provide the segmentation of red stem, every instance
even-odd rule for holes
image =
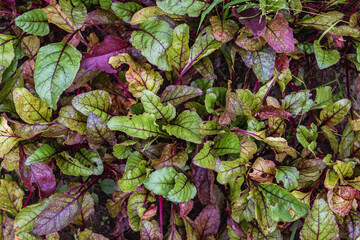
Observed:
[[[31,191],[28,196],[24,205],[23,204],[23,208],[27,206],[31,196],[32,196],[33,191]]]
[[[124,91],[125,91],[128,98],[132,99],[132,97],[126,88],[117,75],[118,74],[113,73],[115,74],[113,74],[119,83],[122,87]]]
[[[159,201],[160,207],[159,205],[160,210],[159,208],[160,214],[160,231],[162,236],[163,234],[163,202],[162,195],[159,195]]]

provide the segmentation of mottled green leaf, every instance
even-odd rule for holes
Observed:
[[[15,56],[12,39],[14,39],[14,37],[9,35],[0,34],[0,78],[1,80],[2,71],[3,71],[8,67],[9,67],[11,63]]]
[[[43,162],[50,159],[51,157],[55,157],[56,153],[56,150],[51,146],[47,144],[45,144],[40,147],[41,148],[36,149],[36,151],[27,158],[25,162],[26,165],[29,166],[34,163],[41,162]]]
[[[8,124],[6,119],[4,117],[0,117],[0,158],[3,158],[18,142],[22,140],[21,138],[15,135],[13,131]]]
[[[262,38],[254,37],[250,30],[246,27],[244,27],[240,29],[239,34],[235,42],[237,45],[249,51],[254,51],[258,50],[263,47],[266,43],[266,41]]]
[[[35,9],[28,12],[24,13],[15,19],[15,24],[27,33],[39,36],[44,36],[48,35],[50,30],[48,22],[46,12],[41,9]]]
[[[347,216],[354,203],[355,205],[356,201],[356,200],[359,196],[359,191],[356,189],[352,187],[348,186],[337,186],[334,188],[329,190],[327,194],[327,201],[331,210],[342,217]]]
[[[339,11],[331,11],[329,12],[323,12],[319,14],[314,17],[299,21],[299,22],[296,23],[307,27],[312,27],[316,29],[325,31],[326,30],[336,23],[337,21],[342,19],[343,18],[345,14]]]
[[[58,122],[72,130],[77,132],[83,135],[87,134],[86,133],[87,117],[81,113],[76,110],[73,106],[65,106],[60,109],[59,116],[57,119]]]
[[[24,192],[23,191],[16,182],[4,179],[0,179],[0,209],[4,210],[14,215],[15,215],[19,212],[22,207],[22,201],[24,196]]]
[[[140,239],[143,240],[159,240],[163,239],[163,237],[158,223],[154,220],[150,221],[146,220],[144,220],[143,219],[142,224],[140,231]]]
[[[74,24],[77,29],[80,29],[83,25],[85,21],[85,20],[88,16],[86,7],[85,6],[82,2],[77,1],[77,4],[75,5],[73,0],[60,0],[59,3],[61,10],[63,10],[71,21]]]
[[[206,3],[202,1],[196,0],[181,0],[183,1],[177,0],[157,0],[157,6],[165,12],[167,13],[174,14],[183,15],[187,14],[191,17],[197,17],[199,16],[201,11],[206,7]]]
[[[91,216],[92,215],[96,212],[95,211],[94,204],[95,206],[94,200],[90,193],[88,192],[86,192],[82,198],[80,209],[80,213],[77,217],[73,222],[73,223],[81,226],[82,224],[87,222]]]
[[[71,85],[80,66],[80,62],[82,57],[81,53],[73,46],[63,42],[54,43],[41,47],[37,55],[37,59],[35,65],[34,73],[35,89],[41,99],[53,109],[56,110],[58,100],[63,91]]]
[[[14,170],[18,170],[19,169],[20,153],[19,147],[14,147],[10,152],[5,155],[3,160],[1,162],[1,166],[9,172]],[[32,144],[25,144],[27,145],[22,145],[23,150],[25,155],[28,156],[32,155],[35,151],[38,148]]]
[[[85,228],[84,231],[81,232],[78,237],[79,239],[80,240],[110,240],[102,235],[103,234],[94,233],[92,230]]]
[[[267,200],[265,196],[258,190],[257,189],[254,193],[250,191],[250,195],[249,197],[253,198],[255,201],[255,218],[257,221],[261,229],[264,233],[266,235],[270,234],[271,232],[275,231],[277,223],[273,215],[272,209],[270,208],[270,204]]]
[[[143,190],[141,191],[137,191],[132,194],[129,198],[127,207],[129,218],[129,224],[131,228],[135,231],[139,231],[141,227],[141,218],[147,209],[146,208],[146,204],[149,202],[154,202],[155,200],[152,193],[147,190]]]
[[[350,100],[346,99],[342,99],[324,108],[320,113],[320,120],[323,122],[320,124],[330,126],[334,126],[340,123],[344,118],[347,114],[351,106],[351,104]]]
[[[16,215],[14,223],[14,228],[16,232],[17,235],[22,232],[31,232],[33,229],[34,224],[39,214],[40,214],[44,207],[44,202],[40,202],[35,204],[34,204],[26,206],[26,207],[21,209],[19,213]]]
[[[276,170],[276,166],[274,162],[270,160],[266,160],[261,157],[258,157],[251,167],[251,169],[249,172],[249,176],[254,180],[263,183],[268,182],[272,182],[275,176]]]
[[[176,112],[175,108],[170,103],[165,106],[162,104],[160,99],[157,95],[152,92],[148,90],[144,90],[143,92],[143,96],[141,97],[141,101],[143,105],[145,112],[156,115],[155,116],[155,118],[159,119],[165,119],[167,122],[173,120],[171,119],[175,118]]]
[[[104,142],[108,142],[110,145],[114,145],[116,142],[115,134],[111,131],[105,123],[101,120],[99,116],[92,112],[90,112],[89,116],[88,116],[86,129],[88,141],[90,148],[94,150],[98,150]]]
[[[239,26],[232,20],[223,20],[217,16],[212,16],[209,20],[212,26],[214,36],[217,41],[221,41],[223,44],[232,40],[235,34],[239,29]]]
[[[112,11],[113,10],[117,17],[128,23],[129,23],[134,13],[135,13],[138,11],[142,8],[142,6],[134,2],[127,2],[123,3],[119,2],[113,2],[111,6]]]
[[[337,50],[333,49],[323,49],[320,44],[319,41],[314,41],[314,51],[318,66],[321,70],[329,67],[337,63],[340,59],[340,54]]]
[[[179,73],[182,71],[189,57],[189,27],[186,23],[178,25],[175,29],[174,28],[172,39],[172,43],[167,52],[167,54],[169,61],[170,65]]]
[[[313,100],[311,99],[311,95],[310,91],[300,91],[296,93],[294,93],[294,92],[286,96],[282,102],[282,108],[286,111],[293,115],[297,115],[306,113],[311,107],[313,104]]]
[[[299,172],[295,167],[285,166],[280,166],[275,169],[276,170],[276,174],[275,177],[277,182],[283,184],[286,190],[291,191],[297,188],[298,184]]]
[[[77,28],[75,24],[70,18],[71,17],[67,15],[67,13],[63,11],[62,7],[54,1],[55,2],[51,2],[51,4],[41,10],[45,11],[47,16],[48,22],[56,25],[60,28],[70,33],[74,32]]]
[[[189,178],[188,178],[182,173],[178,173],[175,177],[175,183],[174,188],[169,191],[167,197],[168,200],[178,203],[179,202],[186,202],[194,198],[197,192],[195,187],[193,183],[191,183]]]
[[[170,85],[165,88],[165,89],[161,95],[161,99],[162,103],[171,104],[174,106],[176,106],[188,100],[201,95],[203,94],[203,92],[200,88],[188,86],[174,85]]]
[[[244,220],[248,222],[252,221],[254,219],[255,215],[254,216],[255,210],[255,200],[249,197],[249,193],[248,192],[244,194],[243,194],[239,197],[236,200],[232,205],[232,211],[231,216],[234,221],[238,223],[239,223]]]
[[[112,198],[107,200],[106,206],[111,217],[115,218],[121,211],[121,207],[124,202],[130,195],[129,193],[125,193],[125,192],[120,191],[118,192],[114,192],[116,193],[112,194]]]
[[[131,192],[136,190],[138,186],[139,186],[145,181],[146,177],[146,168],[145,166],[146,162],[144,161],[140,161],[139,163],[132,168],[126,171],[121,179],[119,179],[118,184],[120,188],[123,192]]]
[[[226,184],[230,182],[231,180],[235,179],[240,176],[244,175],[247,169],[246,166],[246,161],[240,158],[232,161],[221,161],[220,165],[216,166],[215,170],[218,174],[217,177],[217,181],[221,184]]]

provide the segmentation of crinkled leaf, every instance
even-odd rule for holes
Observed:
[[[240,176],[244,175],[247,169],[246,166],[246,161],[240,158],[232,161],[221,161],[220,165],[216,166],[215,170],[218,174],[217,177],[217,181],[221,184],[226,184],[230,182],[231,180],[235,179]]]
[[[149,62],[157,66],[162,70],[170,71],[171,69],[166,52],[171,45],[172,39],[172,34],[173,30],[170,26],[166,21],[159,20],[155,17],[151,17],[139,25],[138,29],[132,32],[130,41],[134,47],[138,49],[142,54],[142,55],[146,57]]]
[[[8,124],[6,119],[4,117],[0,117],[0,158],[3,158],[7,153],[11,151],[11,150],[18,142],[22,140],[21,138],[15,135],[13,131]]]
[[[35,9],[24,13],[15,19],[15,24],[27,33],[39,36],[44,36],[48,35],[50,30],[49,25],[47,20],[47,16],[44,10],[40,9]]]
[[[87,14],[87,10],[85,6],[82,2],[77,1],[77,3],[76,4],[72,3],[75,1],[71,0],[60,0],[59,2],[61,9],[62,10],[63,10],[68,18],[69,18],[76,28],[76,29],[80,29],[83,25],[88,15]]]
[[[272,184],[269,185],[265,184],[259,184],[259,190],[264,194],[267,199],[271,209],[272,209],[273,215],[275,221],[292,221],[293,217],[289,214],[289,207],[295,212],[295,216],[302,217],[308,213],[309,207],[307,204],[301,202],[290,193],[284,189],[276,185]]]
[[[77,28],[75,24],[70,18],[67,14],[67,13],[62,10],[60,5],[55,2],[51,2],[54,4],[49,5],[41,10],[45,11],[47,16],[48,22],[56,25],[60,28],[70,33],[74,32]]]
[[[215,39],[224,43],[228,42],[232,40],[235,34],[239,29],[239,26],[232,20],[223,20],[220,18],[216,16],[212,16],[209,20],[212,26],[213,32]]]
[[[142,224],[140,231],[140,239],[143,240],[159,240],[163,239],[163,237],[160,230],[159,224],[154,220],[150,221],[146,220],[144,220],[143,219]]]
[[[293,115],[297,115],[306,113],[311,107],[313,104],[313,100],[311,99],[311,95],[310,91],[300,91],[296,93],[294,93],[294,92],[286,96],[282,102],[282,108],[286,111]]]
[[[116,144],[113,148],[114,151],[113,154],[116,158],[123,159],[127,158],[130,154],[131,154],[132,150],[131,146],[135,144],[137,142],[131,141],[133,140],[129,140],[122,143],[118,144]]]
[[[175,29],[174,28],[172,39],[172,43],[167,52],[167,54],[169,61],[170,65],[179,73],[182,71],[189,57],[189,27],[186,23],[178,25]]]
[[[141,97],[141,101],[143,105],[145,112],[156,115],[155,116],[155,118],[159,119],[165,119],[167,122],[173,120],[171,119],[175,118],[176,112],[175,108],[170,103],[165,106],[162,104],[160,99],[157,95],[152,92],[148,90],[144,90],[143,92],[143,96]]]
[[[90,148],[94,150],[98,150],[104,142],[107,142],[113,145],[117,142],[116,141],[115,135],[108,127],[100,118],[100,117],[92,112],[88,115],[87,124],[86,128],[88,141]]]
[[[126,171],[121,179],[119,179],[118,184],[120,188],[123,192],[130,192],[135,191],[137,187],[141,185],[145,180],[147,175],[146,172],[145,161],[140,161],[139,163],[132,168]]]
[[[157,136],[161,134],[155,122],[155,118],[153,114],[146,114],[135,116],[130,117],[126,116],[118,116],[111,118],[107,124],[110,130],[117,131],[121,131],[133,137],[137,137],[142,139],[146,139],[153,136]]]
[[[276,171],[275,170],[276,167],[274,162],[270,160],[265,160],[261,157],[258,157],[254,163],[253,164],[249,172],[249,176],[254,180],[263,183],[268,182],[272,182],[275,176]]]
[[[16,182],[4,179],[0,179],[0,209],[4,210],[14,215],[15,215],[19,212],[22,207],[22,201],[24,196],[24,192],[23,191]]]
[[[201,31],[195,41],[190,50],[189,58],[187,63],[182,73],[182,74],[187,71],[187,70],[201,59],[209,55],[213,52],[221,47],[222,43],[222,42],[216,40],[213,34],[213,29],[209,26],[208,26]]]
[[[142,8],[142,6],[134,2],[128,2],[124,3],[118,2],[113,2],[111,6],[112,11],[113,10],[117,17],[128,23],[129,23],[133,15],[134,14]]]
[[[208,236],[217,234],[220,224],[220,220],[219,222],[220,216],[220,212],[217,206],[211,206],[209,205],[204,208],[196,218],[194,221],[193,225],[201,240],[202,239],[206,239]]]
[[[343,121],[344,118],[347,114],[351,106],[351,104],[350,100],[346,99],[342,99],[324,108],[320,113],[320,120],[322,121],[322,125],[333,126],[337,125],[338,124]]]
[[[163,129],[167,131],[170,135],[173,135],[181,139],[192,142],[197,143],[201,143],[202,139],[200,134],[199,133],[199,125],[202,121],[198,114],[195,112],[191,112],[193,111],[186,110],[179,114],[177,117],[171,124],[163,126]]]
[[[72,104],[75,109],[80,112],[86,116],[88,116],[91,112],[99,116],[102,121],[105,122],[108,120],[109,113],[109,109],[111,104],[111,98],[109,93],[105,91],[101,90],[96,90],[88,92],[87,92],[80,94],[76,96],[72,99]]]
[[[235,133],[230,132],[230,133],[221,134],[215,137],[214,140],[214,145],[212,148],[211,154],[215,156],[220,156],[228,154],[237,153],[241,152],[240,142]]]
[[[35,221],[33,233],[40,235],[44,235],[59,231],[69,225],[77,216],[80,212],[80,204],[76,196],[77,195],[72,195],[65,193],[63,193],[54,198],[50,203],[38,216],[37,220]]]
[[[211,146],[215,143],[211,141],[208,141],[204,143],[204,146],[199,153],[196,154],[192,162],[194,164],[200,167],[201,167],[214,170],[216,167],[216,158],[210,153],[211,149]]]
[[[24,121],[30,124],[41,123],[46,123],[50,121],[52,114],[52,112],[48,105],[39,98],[35,97],[25,88],[14,88],[13,95],[15,107],[18,114]]]
[[[90,150],[83,148],[75,154],[75,158],[70,156],[64,152],[58,154],[58,158],[56,158],[56,162],[60,169],[64,174],[76,176],[82,176],[99,175],[103,172],[104,166],[103,168],[103,163],[98,152]]]
[[[300,238],[308,240],[317,239],[322,239],[326,240],[337,239],[339,238],[339,232],[335,216],[330,209],[328,205],[325,200],[321,199],[316,199],[311,210],[307,216],[303,227],[300,233]]]
[[[162,196],[166,197],[170,190],[174,188],[175,182],[175,177],[177,173],[174,168],[170,167],[165,167],[167,168],[162,168],[151,173],[148,177],[144,183],[145,187],[149,190],[158,195],[162,195]]]
[[[71,85],[80,66],[81,54],[74,46],[63,42],[54,43],[41,47],[37,55],[37,59],[35,65],[34,74],[35,88],[40,98],[52,108],[55,110],[59,98],[63,91]]]
[[[327,199],[330,209],[335,213],[343,217],[347,215],[351,209],[356,200],[359,196],[359,191],[356,189],[349,186],[339,186],[332,189],[330,189],[327,194]]]
[[[38,216],[42,211],[44,207],[44,202],[40,202],[35,204],[34,204],[26,206],[26,207],[21,209],[19,213],[16,215],[14,223],[14,228],[16,232],[17,235],[22,232],[31,232],[33,229],[34,224]]]
[[[295,167],[285,166],[280,166],[275,169],[276,170],[276,174],[275,177],[277,182],[283,184],[286,190],[291,191],[297,188],[298,184],[299,172]]]
[[[154,202],[155,198],[153,197],[152,193],[146,190],[141,190],[143,191],[137,191],[132,194],[129,199],[128,202],[127,208],[129,217],[129,223],[131,228],[135,231],[139,231],[141,227],[141,218],[146,211],[146,204],[149,202]]]
[[[170,85],[165,88],[165,89],[161,95],[161,99],[162,103],[171,104],[174,106],[176,106],[187,101],[188,100],[201,95],[203,94],[203,92],[200,88],[188,86],[174,85]]]
[[[79,240],[109,240],[109,239],[100,234],[96,233],[95,234],[92,230],[85,228],[85,230],[80,233],[78,237]]]
[[[87,117],[81,113],[76,110],[73,106],[65,106],[60,109],[59,116],[57,119],[58,122],[72,130],[77,132],[83,135],[87,134],[86,133]]]
[[[340,54],[337,50],[333,49],[323,49],[320,44],[319,41],[314,41],[314,51],[318,66],[321,70],[329,67],[337,63],[340,59]]]
[[[289,25],[287,21],[281,13],[278,13],[275,18],[269,21],[268,22],[266,28],[265,33],[263,36],[266,41],[276,52],[281,53],[286,53],[293,52],[295,48],[294,43],[293,32]]]
[[[273,75],[274,70],[275,66],[276,52],[269,46],[262,49],[255,51],[246,51],[242,49],[238,50],[241,56],[247,67],[252,68],[257,77],[260,81],[265,82],[269,80]]]
[[[157,0],[157,6],[165,12],[170,14],[174,14],[183,15],[187,14],[191,17],[198,17],[203,9],[206,7],[206,3],[202,1],[196,0],[181,0],[183,1],[177,0]]]
[[[126,53],[130,45],[128,41],[121,40],[121,39],[111,35],[107,35],[104,39],[104,41],[99,44],[95,45],[91,52],[89,53],[86,52],[82,53],[83,58],[81,61],[81,68],[89,70],[98,69],[104,71],[108,73],[116,73],[121,69],[117,68],[113,68],[109,63],[110,57],[115,56],[121,53]]]
[[[169,191],[167,197],[168,200],[178,203],[179,202],[186,202],[194,198],[197,192],[195,187],[193,183],[191,183],[189,178],[188,178],[182,173],[178,173],[175,177],[174,182],[175,180],[175,183],[174,188]]]

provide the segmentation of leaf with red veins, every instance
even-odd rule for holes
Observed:
[[[341,216],[342,217],[347,216],[350,211],[357,198],[360,196],[359,191],[354,188],[347,186],[339,186],[332,189],[330,189],[327,194],[327,199],[330,207],[333,212]]]
[[[197,217],[194,221],[193,225],[201,240],[202,239],[206,239],[208,236],[217,234],[220,224],[220,212],[217,206],[213,206],[209,205],[204,208]]]

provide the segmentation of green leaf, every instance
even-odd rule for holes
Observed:
[[[314,17],[299,21],[299,22],[296,23],[306,27],[312,27],[319,30],[325,31],[337,22],[343,18],[345,14],[339,11],[332,11],[330,12],[323,12],[319,14]]]
[[[148,19],[152,17],[156,17],[162,15],[166,15],[166,13],[156,6],[151,6],[149,7],[145,7],[136,12],[132,17],[130,23],[132,25],[137,25],[142,23]]]
[[[51,120],[52,112],[48,105],[39,98],[35,97],[25,88],[14,88],[13,95],[15,107],[18,114],[24,121],[30,124],[41,123],[47,123]]]
[[[246,192],[236,199],[236,201],[232,204],[231,208],[232,208],[231,216],[234,221],[238,223],[239,223],[244,220],[248,222],[250,222],[254,219],[255,215],[254,216],[255,210],[255,204],[256,204],[254,199],[249,197],[249,193],[247,192]]]
[[[241,150],[240,142],[235,133],[229,132],[230,133],[221,134],[215,137],[214,140],[215,143],[212,149],[211,153],[215,156],[220,156],[228,154],[237,153],[239,153]]]
[[[129,217],[129,224],[131,228],[135,231],[139,231],[141,227],[141,219],[142,215],[147,211],[146,207],[145,207],[148,202],[154,202],[155,200],[152,193],[147,190],[143,190],[141,191],[137,191],[132,194],[129,198],[127,208],[128,213]]]
[[[181,0],[183,1],[177,0],[157,0],[157,6],[165,12],[170,14],[174,14],[183,15],[187,14],[191,17],[198,17],[203,9],[206,7],[206,3],[202,1],[196,0]]]
[[[123,142],[119,144],[116,144],[113,148],[114,151],[113,154],[116,158],[121,159],[125,159],[131,154],[132,150],[131,146],[137,143],[131,140],[129,140],[124,142]]]
[[[334,171],[339,175],[341,182],[342,185],[346,185],[344,178],[352,177],[353,173],[353,165],[350,163],[348,163],[337,160],[335,163],[335,164],[333,167]]]
[[[282,102],[282,108],[286,111],[293,115],[298,115],[306,113],[312,106],[313,104],[313,100],[311,99],[311,95],[310,91],[306,90],[308,91],[300,91],[296,93],[292,93],[286,96]]]
[[[0,209],[1,209],[10,213],[13,215],[17,215],[17,214],[20,210],[22,207],[22,203],[24,195],[23,191],[16,182],[4,179],[0,179]]]
[[[106,207],[107,207],[109,213],[112,218],[116,218],[116,217],[121,211],[121,207],[124,202],[130,195],[129,193],[125,193],[121,191],[120,191],[112,194],[112,198],[107,199]]]
[[[76,196],[64,193],[54,198],[50,203],[38,216],[37,220],[35,221],[33,233],[40,235],[44,235],[59,231],[69,225],[77,216],[80,212],[80,204]]]
[[[307,204],[301,202],[294,196],[288,192],[284,189],[276,185],[272,184],[269,185],[265,184],[259,184],[259,190],[264,194],[267,199],[271,209],[272,209],[273,215],[275,221],[283,221],[287,222],[292,221],[293,217],[289,214],[289,207],[295,212],[295,216],[302,217],[308,213],[309,207]]]
[[[192,182],[191,184],[190,179],[189,179],[182,173],[178,173],[175,177],[175,183],[174,188],[170,191],[169,191],[167,196],[166,198],[170,201],[178,203],[181,202],[186,202],[194,198],[196,194],[197,193],[196,188]]]
[[[239,30],[239,26],[232,20],[223,20],[217,16],[212,16],[209,20],[212,26],[213,33],[216,40],[221,42],[224,43],[231,41],[234,37],[235,33]]]
[[[204,146],[199,153],[196,154],[192,162],[194,164],[200,167],[215,170],[216,166],[216,158],[210,153],[211,149],[211,146],[215,143],[211,141],[208,141],[204,143]]]
[[[285,166],[280,166],[275,169],[276,170],[276,174],[275,177],[277,182],[283,184],[286,190],[291,191],[296,189],[298,185],[299,172],[295,167]]]
[[[263,14],[265,15],[273,12],[277,12],[282,9],[288,9],[287,2],[286,0],[271,1],[267,0],[260,0],[260,8]]]
[[[60,0],[59,3],[59,4],[61,8],[65,13],[74,25],[75,25],[76,29],[80,29],[83,25],[85,21],[86,18],[88,17],[87,10],[84,4],[80,2],[77,2],[76,6],[73,2],[75,1],[73,0]]]
[[[15,24],[27,33],[39,36],[44,36],[48,35],[50,31],[49,24],[48,24],[46,12],[41,9],[35,9],[24,13],[15,19]]]
[[[167,104],[167,106],[164,106],[161,102],[160,98],[155,94],[152,92],[148,90],[144,90],[143,92],[143,96],[141,97],[141,101],[143,105],[145,112],[156,115],[155,116],[155,118],[160,119],[165,119],[167,122],[172,120],[176,116],[176,112],[175,107],[170,104]]]
[[[2,71],[3,71],[8,67],[9,67],[11,63],[15,56],[13,45],[13,41],[14,37],[9,35],[0,34],[0,78],[1,80]]]
[[[110,130],[106,124],[101,120],[99,116],[92,112],[88,116],[86,129],[88,141],[90,148],[97,151],[106,140],[110,145],[114,145],[116,142],[115,134],[111,131]]]
[[[339,147],[338,146],[338,140],[334,133],[329,126],[322,126],[321,129],[324,135],[330,143],[330,145],[332,149],[334,154],[337,154],[338,152]],[[314,141],[311,145],[315,146],[316,145]]]
[[[102,235],[103,234],[94,233],[92,230],[85,228],[84,231],[83,231],[78,235],[78,239],[81,240],[110,240]]]
[[[52,2],[51,4],[41,10],[45,10],[48,20],[48,22],[56,25],[60,28],[70,33],[73,33],[77,28],[68,15],[62,9],[60,5],[55,2]]]
[[[6,119],[4,117],[0,117],[0,158],[3,158],[18,142],[22,140],[21,138],[15,135],[13,131],[8,124]]]
[[[147,220],[143,220],[140,232],[140,238],[143,240],[148,240],[163,239],[163,237],[158,223],[154,220],[150,221]]]
[[[235,41],[236,44],[242,48],[249,51],[256,51],[263,47],[266,43],[266,41],[262,38],[254,37],[250,29],[244,26],[244,27],[240,29],[239,34],[236,40]]]
[[[5,169],[9,172],[14,170],[18,170],[19,169],[19,165],[20,159],[22,156],[20,158],[20,150],[18,146],[14,148],[11,151],[5,155],[4,158],[1,163],[1,167]],[[29,156],[33,154],[37,148],[37,147],[32,144],[25,144],[27,145],[22,145],[23,151],[26,156]]]
[[[328,189],[333,189],[337,184],[339,180],[339,175],[332,169],[328,169],[326,175],[326,177],[324,181],[324,186]],[[348,184],[351,186],[351,183]]]
[[[339,144],[339,155],[341,159],[343,159],[349,157],[351,153],[351,147],[355,136],[354,131],[352,131],[350,124],[347,124],[346,128],[343,130],[343,134],[342,134],[340,143]]]
[[[60,109],[59,116],[56,120],[61,124],[74,131],[76,131],[84,136],[86,133],[87,117],[81,113],[76,110],[73,106],[65,106]]]
[[[275,231],[277,223],[275,219],[271,208],[269,203],[264,195],[258,190],[254,191],[256,192],[250,192],[249,198],[250,198],[254,199],[256,204],[255,207],[255,218],[264,234],[267,235]]]
[[[208,26],[201,31],[195,41],[190,50],[189,58],[187,63],[182,73],[183,74],[192,66],[200,60],[205,57],[209,55],[213,52],[221,47],[222,43],[222,42],[216,40],[213,34],[213,29],[209,26]]]
[[[80,214],[77,217],[73,222],[73,223],[81,226],[83,223],[88,221],[92,214],[93,215],[95,212],[94,204],[95,205],[93,196],[88,192],[86,192],[82,197]],[[102,186],[99,183],[100,187]],[[107,180],[106,178],[105,180]],[[114,182],[113,183],[114,185]]]
[[[161,99],[162,103],[171,104],[174,106],[176,106],[187,101],[188,100],[201,95],[203,94],[203,92],[200,88],[188,86],[178,85],[170,85],[165,88],[165,89],[161,95]]]
[[[109,109],[111,105],[111,98],[109,93],[105,91],[101,90],[95,90],[89,92],[83,93],[76,96],[72,99],[72,104],[75,109],[80,112],[86,116],[88,116],[91,112],[99,116],[100,118],[103,122],[107,122],[109,114]]]
[[[137,164],[143,160],[147,160],[146,159],[140,152],[134,151],[136,152],[133,152],[129,155],[127,160],[126,163],[125,168],[125,172],[137,165]]]
[[[145,168],[146,161],[140,161],[139,163],[132,168],[126,171],[121,179],[119,179],[118,184],[120,188],[123,192],[131,192],[136,190],[138,186],[139,186],[145,181],[146,177],[146,166]]]
[[[198,80],[191,82],[191,86],[199,87],[200,88],[204,91],[206,92],[206,89],[211,87],[213,83],[213,80],[217,79],[217,77],[215,73],[214,72],[214,68],[212,63],[209,57],[204,57],[194,65],[194,67],[198,73],[200,73],[203,77],[207,79],[208,83],[209,84],[205,86],[208,87],[203,89],[195,84],[194,83]],[[197,79],[200,80],[202,79]]]
[[[311,108],[314,109],[321,109],[333,103],[332,98],[332,88],[329,86],[323,86],[325,87],[320,87],[316,88],[316,96],[314,102],[314,106]]]
[[[217,181],[221,184],[226,184],[230,182],[231,180],[235,179],[240,176],[244,175],[247,169],[245,160],[240,158],[232,161],[221,161],[220,166],[219,164],[215,170],[218,174],[217,177]]]
[[[174,168],[170,167],[165,167],[167,168],[162,168],[151,173],[148,177],[144,183],[145,187],[149,190],[153,192],[154,194],[161,195],[165,197],[167,196],[171,189],[173,189],[175,184],[175,177],[177,173]]]
[[[328,49],[324,50],[321,46],[319,42],[320,41],[314,41],[314,51],[318,66],[321,70],[329,67],[337,63],[340,59],[340,53],[336,50],[332,49]]]
[[[36,151],[27,158],[25,162],[26,165],[29,166],[32,164],[39,162],[43,162],[46,160],[48,160],[56,155],[56,151],[53,147],[48,145],[49,144],[45,144],[40,147],[41,148],[36,149]]]
[[[135,115],[131,117],[125,116],[118,116],[111,118],[107,124],[110,130],[123,132],[133,137],[137,137],[142,139],[146,139],[150,137],[161,135],[161,133],[158,128],[155,122],[155,116],[151,114],[144,113],[143,115]]]
[[[112,0],[99,0],[99,3],[102,9],[107,10],[109,10],[112,4]]]
[[[303,227],[300,233],[301,239],[309,240],[316,239],[322,239],[326,240],[337,239],[339,238],[339,229],[336,220],[335,215],[333,214],[325,200],[321,199],[316,199],[311,210],[307,216]]]
[[[165,21],[159,20],[155,17],[151,17],[139,25],[138,29],[132,32],[130,41],[132,45],[142,53],[142,55],[146,57],[149,62],[157,66],[162,70],[170,71],[171,67],[169,63],[168,58],[166,54],[166,50],[171,46],[172,38],[172,33],[173,31],[169,24]]]
[[[178,25],[178,26],[174,28],[172,39],[172,43],[167,52],[167,54],[169,61],[170,65],[179,73],[181,73],[181,72],[185,66],[187,59],[188,61],[190,51],[189,48],[189,27],[186,23]]]
[[[111,9],[114,11],[115,15],[124,21],[128,23],[129,23],[133,15],[134,14],[142,8],[142,6],[136,3],[132,2],[120,3],[122,2],[113,2],[111,6]]]
[[[320,113],[320,120],[322,121],[322,125],[330,126],[334,126],[338,124],[343,121],[344,118],[347,114],[351,106],[351,104],[350,100],[346,99],[342,99],[324,108]]]
[[[35,89],[41,99],[53,109],[56,110],[58,100],[63,91],[71,85],[79,68],[82,57],[81,53],[73,46],[63,42],[54,43],[41,47],[37,55],[37,59],[35,65],[34,73]]]
[[[335,188],[329,190],[327,194],[327,199],[330,209],[341,217],[345,217],[350,211],[354,203],[355,204],[356,204],[356,200],[359,196],[359,191],[356,189],[352,187],[348,186],[335,186]]]
[[[81,176],[100,175],[103,171],[104,167],[102,161],[98,152],[90,150],[83,148],[72,157],[67,154],[63,152],[58,155],[59,156],[56,160],[57,165],[64,174],[76,176]]]
[[[201,135],[199,133],[199,125],[202,121],[199,115],[195,112],[189,111],[190,110],[186,110],[179,114],[178,116],[170,125],[166,125],[162,128],[167,131],[170,135],[173,135],[181,139],[195,143],[201,143],[202,141]]]
[[[16,236],[17,235],[22,232],[32,232],[34,224],[38,216],[42,211],[44,207],[44,202],[40,202],[35,204],[34,204],[26,206],[26,207],[21,209],[20,211],[16,216],[14,222],[14,228],[16,232]]]
[[[298,126],[298,127],[296,130],[296,135],[297,139],[301,144],[304,148],[309,149],[312,153],[315,149],[316,145],[316,140],[318,135],[317,132],[317,128],[315,124],[313,122],[311,125],[311,128],[308,129],[308,128],[302,125]]]

